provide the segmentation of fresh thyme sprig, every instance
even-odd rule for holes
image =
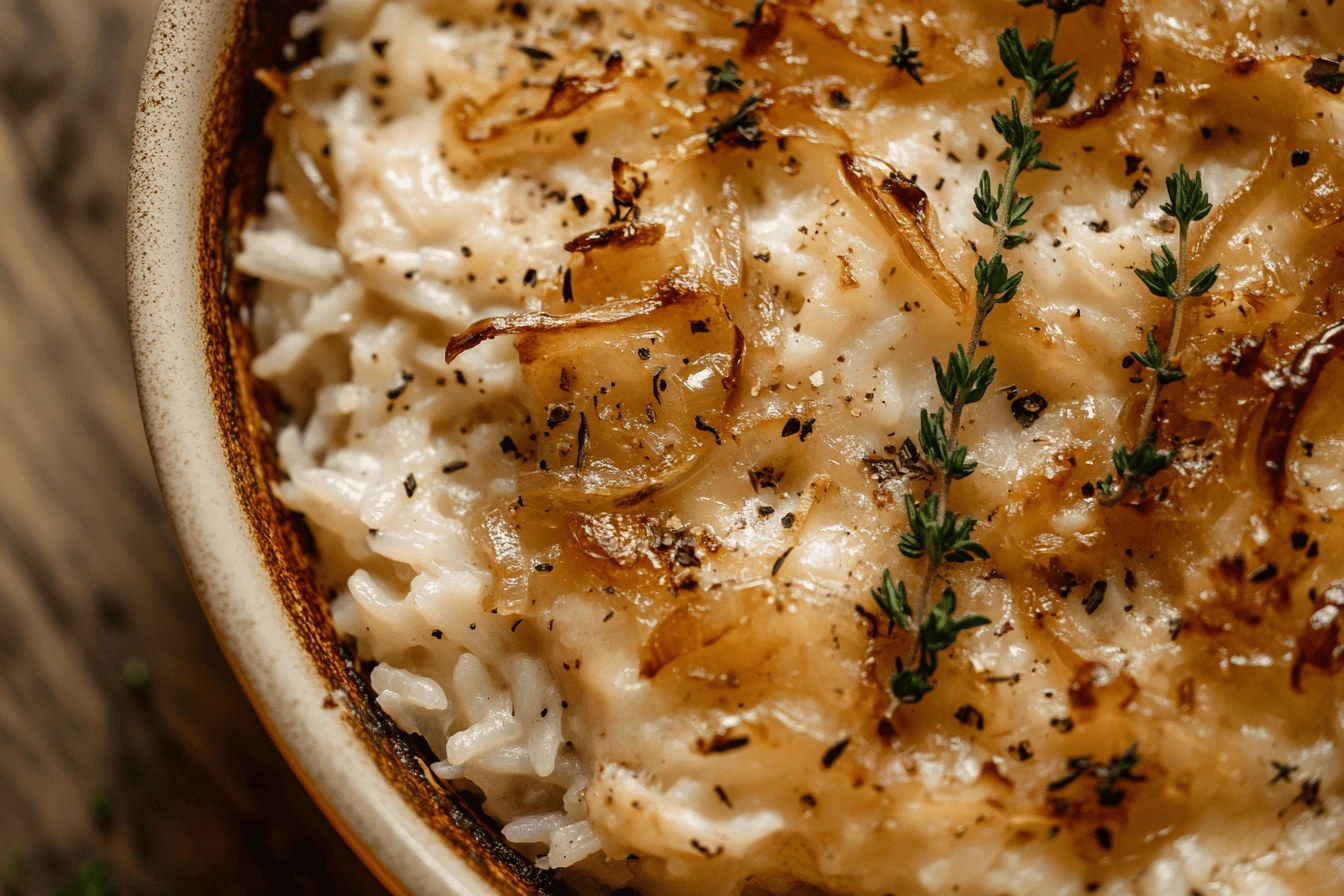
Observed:
[[[1114,472],[1095,484],[1104,506],[1116,505],[1136,487],[1142,494],[1144,482],[1171,465],[1174,452],[1157,449],[1156,411],[1163,387],[1186,377],[1174,360],[1179,352],[1184,307],[1188,299],[1203,296],[1215,285],[1220,265],[1215,264],[1191,276],[1188,270],[1190,259],[1188,234],[1190,225],[1207,217],[1213,209],[1202,183],[1202,174],[1196,173],[1192,178],[1183,165],[1166,179],[1169,201],[1160,209],[1175,219],[1179,228],[1178,255],[1165,245],[1151,256],[1152,270],[1136,269],[1136,275],[1152,294],[1171,301],[1170,331],[1165,349],[1160,348],[1155,330],[1147,335],[1147,348],[1143,353],[1132,352],[1131,356],[1141,367],[1152,371],[1154,375],[1139,427],[1135,447],[1119,446],[1113,453]]]
[[[901,39],[900,44],[892,44],[893,51],[888,63],[890,67],[906,72],[915,82],[921,85],[924,83],[919,71],[923,66],[923,62],[918,61],[919,50],[911,47],[907,27],[903,24],[901,28]]]
[[[1054,15],[1050,40],[1041,40],[1029,49],[1015,26],[998,37],[1000,60],[1012,76],[1026,84],[1025,101],[1013,95],[1009,113],[995,113],[991,121],[1007,146],[998,159],[1006,163],[1005,179],[996,187],[988,170],[983,174],[974,197],[976,219],[994,231],[994,245],[989,257],[980,256],[975,267],[976,291],[975,314],[968,343],[950,354],[945,367],[935,358],[934,371],[942,406],[935,411],[922,410],[919,443],[926,456],[941,476],[940,488],[918,503],[909,495],[904,502],[910,529],[900,539],[899,548],[904,557],[926,560],[925,577],[912,604],[905,582],[894,583],[888,569],[873,595],[879,606],[899,627],[917,635],[904,662],[899,659],[890,683],[894,698],[901,703],[917,703],[934,687],[930,678],[937,669],[937,654],[951,646],[960,632],[989,623],[981,615],[955,619],[956,594],[946,587],[937,605],[932,602],[941,565],[988,558],[988,552],[971,537],[978,520],[950,510],[950,485],[975,473],[976,463],[968,459],[968,448],[958,443],[965,408],[982,400],[997,374],[992,355],[977,361],[985,320],[994,308],[1015,298],[1024,274],[1011,272],[1003,256],[1029,239],[1024,229],[1034,199],[1016,192],[1020,175],[1034,170],[1059,170],[1059,166],[1042,158],[1041,134],[1034,126],[1034,113],[1042,98],[1051,108],[1066,103],[1075,86],[1074,62],[1056,64],[1053,60],[1054,40],[1063,16],[1089,4],[1080,0],[1050,0]],[[1026,0],[1027,7],[1043,0]]]

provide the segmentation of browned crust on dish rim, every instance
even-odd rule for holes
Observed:
[[[343,715],[385,778],[428,825],[503,896],[561,896],[569,891],[506,845],[484,815],[426,772],[432,759],[424,743],[401,732],[379,707],[352,646],[336,634],[317,582],[311,540],[302,519],[282,506],[270,485],[281,478],[269,424],[281,410],[270,390],[250,375],[254,344],[240,313],[249,303],[254,284],[232,268],[231,259],[242,224],[261,207],[268,149],[262,134],[262,120],[272,98],[252,74],[260,67],[285,67],[281,52],[293,13],[312,4],[299,0],[244,0],[238,7],[233,32],[222,57],[204,125],[198,249],[203,344],[213,407],[236,498],[250,528],[249,535],[282,601],[293,632],[332,694],[344,694]],[[394,893],[406,891],[335,814],[287,750],[253,693],[249,698],[299,778],[350,845]]]

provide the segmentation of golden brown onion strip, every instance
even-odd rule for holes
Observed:
[[[842,153],[839,157],[842,173],[851,190],[864,202],[894,239],[906,260],[944,303],[957,312],[965,310],[969,303],[966,289],[944,262],[931,237],[931,213],[925,193],[910,181],[895,173],[885,179],[879,191],[861,164],[850,153]]]
[[[445,352],[446,363],[451,364],[466,351],[499,336],[569,331],[629,321],[650,313],[676,300],[661,296],[656,298],[626,301],[590,308],[568,315],[554,315],[543,312],[527,312],[484,319],[472,325],[450,341]]]
[[[1256,463],[1262,485],[1278,504],[1285,499],[1287,455],[1298,417],[1304,408],[1322,372],[1328,363],[1344,354],[1344,320],[1329,326],[1305,345],[1284,374],[1285,385],[1274,392],[1257,444]]]

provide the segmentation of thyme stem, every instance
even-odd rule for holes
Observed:
[[[1180,230],[1176,296],[1172,301],[1170,333],[1162,359],[1162,368],[1171,368],[1173,360],[1179,351],[1185,302],[1190,298],[1190,286],[1188,276],[1188,225],[1181,225]],[[1160,396],[1167,383],[1161,375],[1155,375],[1146,401],[1139,428],[1137,442],[1143,444],[1154,435],[1156,427],[1156,410]],[[1105,506],[1114,506],[1128,496],[1136,480],[1127,475],[1110,495],[1103,495],[1099,502]]]
[[[1166,180],[1169,200],[1161,210],[1175,218],[1179,227],[1178,253],[1174,256],[1169,247],[1163,246],[1160,254],[1152,253],[1152,270],[1136,269],[1136,275],[1152,294],[1171,300],[1171,321],[1166,348],[1159,349],[1155,332],[1148,333],[1146,351],[1130,353],[1132,359],[1153,372],[1154,378],[1141,416],[1135,447],[1118,447],[1112,455],[1116,471],[1095,486],[1102,493],[1099,502],[1102,506],[1116,506],[1136,488],[1140,490],[1147,479],[1171,465],[1173,451],[1158,451],[1156,413],[1160,397],[1165,386],[1186,376],[1174,361],[1180,352],[1184,310],[1187,302],[1208,292],[1216,282],[1220,265],[1214,265],[1192,276],[1190,272],[1189,226],[1206,217],[1213,210],[1198,173],[1191,177],[1183,166]]]
[[[1004,192],[1008,199],[1001,202],[995,219],[994,238],[994,249],[990,266],[1002,263],[1004,248],[1011,230],[1013,210],[1018,198],[1016,187],[1022,168],[1023,155],[1015,151],[1009,162],[1004,184]],[[921,590],[913,606],[914,619],[921,620],[927,616],[932,602],[938,570],[943,557],[930,554]],[[976,311],[971,330],[968,356],[972,369],[981,345],[984,323],[997,303],[992,295],[987,298],[978,298]],[[966,390],[960,390],[953,404],[948,432],[949,456],[954,456],[960,444],[961,423],[967,400]],[[946,463],[936,462],[942,477],[937,523],[943,525],[948,512],[953,477],[949,475]],[[1044,90],[1043,86],[1031,92],[1019,115],[1033,116],[1036,101]],[[907,657],[907,665],[914,665],[918,658],[921,646],[918,638],[913,641]],[[1057,33],[1062,13],[1055,12],[1051,38]]]
[[[1012,93],[1010,111],[993,114],[993,125],[1007,146],[998,159],[1007,164],[1002,182],[996,186],[989,171],[983,172],[974,197],[975,218],[993,231],[992,253],[978,258],[975,267],[976,295],[969,347],[962,345],[948,356],[945,369],[936,357],[933,361],[941,407],[921,410],[920,447],[942,479],[936,489],[917,504],[912,494],[904,498],[910,530],[902,534],[899,549],[906,558],[926,560],[922,583],[911,602],[905,582],[895,583],[888,569],[873,596],[881,609],[906,631],[916,635],[904,661],[898,659],[890,688],[897,703],[917,703],[934,687],[930,677],[936,672],[939,653],[951,647],[960,632],[990,623],[978,614],[955,618],[956,593],[948,586],[934,603],[938,574],[942,565],[989,559],[989,553],[971,537],[978,520],[969,515],[959,515],[950,508],[952,482],[972,476],[977,467],[959,438],[966,406],[983,400],[997,373],[992,354],[979,359],[985,321],[995,307],[1014,299],[1024,275],[1010,272],[1004,254],[1030,240],[1025,228],[1034,199],[1017,193],[1020,175],[1033,170],[1059,170],[1059,166],[1042,158],[1041,133],[1034,128],[1036,107],[1043,97],[1053,109],[1067,102],[1076,81],[1075,63],[1056,64],[1053,59],[1054,40],[1063,16],[1096,0],[1054,0],[1050,40],[1039,40],[1029,49],[1015,26],[998,37],[1000,59],[1010,75],[1026,84],[1025,94]],[[1018,0],[1024,6],[1036,5],[1043,0]]]
[[[931,605],[938,571],[943,557],[930,554],[926,572],[921,589],[913,608],[915,620],[922,620],[927,616]],[[993,303],[977,303],[977,309],[971,331],[971,345],[969,356],[972,366],[979,348],[985,320],[993,307]],[[950,453],[954,454],[959,446],[959,436],[962,417],[966,402],[962,392],[954,402],[948,432]],[[953,478],[949,475],[945,464],[936,463],[942,475],[937,520],[941,527],[947,516]],[[908,666],[916,663],[921,646],[918,638],[912,642],[907,659]],[[998,258],[1001,254],[1001,248],[995,253]]]

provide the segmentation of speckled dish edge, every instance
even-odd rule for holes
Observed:
[[[269,486],[278,476],[271,442],[269,393],[250,378],[251,341],[240,316],[248,285],[232,272],[229,259],[238,227],[261,200],[266,149],[259,125],[269,98],[252,77],[256,67],[278,64],[288,21],[304,0],[167,0],[159,11],[143,79],[130,176],[128,256],[129,310],[133,352],[145,426],[165,500],[188,571],[221,645],[275,741],[312,794],[347,840],[393,892],[418,896],[559,896],[567,891],[508,848],[471,807],[427,773],[424,746],[403,735],[379,709],[355,658],[333,631],[314,574],[306,529],[276,501]]]

